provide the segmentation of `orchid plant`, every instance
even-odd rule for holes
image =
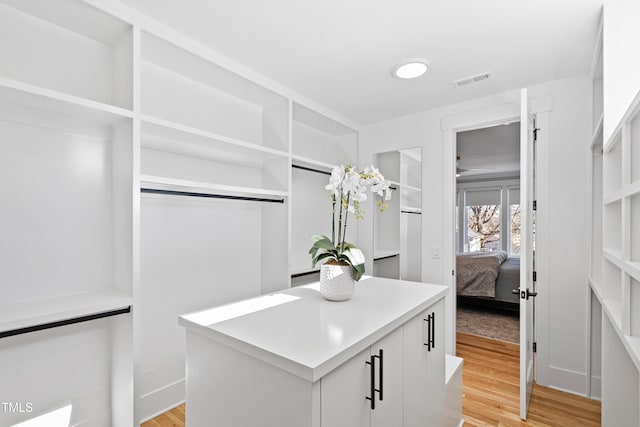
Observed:
[[[358,281],[364,273],[365,269],[363,253],[353,244],[345,241],[349,213],[353,214],[356,220],[365,218],[361,205],[367,198],[366,190],[370,186],[371,191],[378,197],[377,206],[381,212],[388,207],[387,201],[391,199],[391,191],[390,184],[374,166],[367,167],[361,172],[357,172],[351,164],[346,166],[340,165],[333,168],[329,182],[324,188],[331,192],[332,214],[332,232],[331,239],[323,235],[312,235],[313,247],[308,251],[312,258],[312,268],[319,263],[350,265],[352,269],[354,281]]]

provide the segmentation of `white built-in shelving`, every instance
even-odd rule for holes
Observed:
[[[325,115],[316,112],[294,101],[292,113],[292,152],[294,157],[312,159],[326,165],[340,165],[338,164],[357,166],[358,154],[358,132],[351,127],[343,124]]]
[[[382,173],[393,189],[391,200],[383,202],[389,206],[381,212],[374,206],[374,272],[375,276],[417,281],[421,280],[421,224],[422,202],[421,179],[421,148],[414,148],[376,154],[374,161],[375,165]]]
[[[291,229],[291,273],[293,286],[304,284],[318,279],[319,267],[311,268],[311,259],[308,251],[312,243],[310,237],[316,233],[331,237],[331,228],[332,208],[329,192],[324,189],[329,180],[330,171],[337,165],[358,167],[358,132],[351,127],[323,114],[314,111],[294,101],[292,105],[292,173],[291,202],[292,206]],[[348,229],[346,241],[357,242],[356,230],[355,226]]]
[[[621,108],[622,97],[608,86],[607,82],[613,82],[621,71],[617,62],[624,59],[613,54],[607,55],[602,51],[616,50],[621,40],[615,41],[619,30],[607,32],[608,25],[628,13],[640,13],[640,9],[632,5],[629,12],[623,12],[624,6],[611,6],[604,23],[604,39],[601,31],[594,61],[592,76],[593,88],[593,135],[591,143],[591,215],[590,282],[593,302],[591,306],[602,310],[602,325],[594,324],[593,319],[600,317],[591,312],[591,348],[600,350],[601,354],[591,356],[591,360],[601,362],[601,366],[590,365],[591,392],[599,391],[600,371],[603,406],[603,425],[635,425],[640,421],[637,409],[640,399],[637,385],[640,379],[640,315],[640,287],[638,263],[640,255],[640,148],[640,91],[629,104]],[[620,120],[611,120],[618,109],[625,112]],[[618,386],[623,383],[633,386],[621,394]],[[603,138],[603,128],[610,130]]]
[[[56,2],[3,0],[0,5],[0,138],[5,142],[0,147],[0,196],[3,200],[0,221],[7,226],[0,249],[2,264],[0,281],[5,284],[0,312],[0,350],[5,368],[0,370],[0,394],[13,401],[33,402],[34,414],[5,414],[3,421],[12,424],[46,412],[65,401],[73,405],[72,424],[129,425],[133,418],[133,401],[125,400],[109,405],[112,396],[130,395],[134,375],[131,307],[134,303],[134,202],[136,198],[133,93],[134,57],[133,24],[79,0],[63,0]],[[19,379],[37,372],[38,391]]]
[[[7,284],[0,309],[0,349],[6,369],[0,369],[0,394],[10,401],[31,401],[41,414],[65,401],[73,404],[72,424],[130,426],[184,400],[184,332],[176,322],[178,314],[290,287],[298,282],[290,276],[318,271],[310,266],[308,235],[330,232],[330,200],[324,188],[334,164],[358,166],[358,130],[354,125],[308,106],[307,102],[256,76],[214,51],[129,8],[107,2],[64,0],[49,3],[35,0],[0,0],[0,137],[7,143],[0,145],[0,195],[3,199],[0,221],[9,225],[0,246],[0,281]],[[49,354],[36,388],[24,382],[39,361],[33,354]],[[9,422],[20,422],[33,415],[13,414]],[[79,367],[90,368],[91,376],[73,375]],[[70,379],[62,384],[55,375]],[[357,244],[357,234],[347,236]]]
[[[131,296],[114,289],[99,290],[31,300],[5,304],[0,304],[0,335],[7,336],[26,332],[24,330],[37,330],[43,326],[52,327],[59,323],[64,323],[86,317],[104,314],[116,311],[129,309],[132,304]]]

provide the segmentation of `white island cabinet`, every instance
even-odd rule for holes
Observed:
[[[186,422],[189,427],[210,426],[241,427],[251,426],[282,427],[440,426],[445,402],[445,371],[443,298],[448,289],[442,286],[378,278],[365,278],[357,283],[355,295],[347,302],[327,302],[317,291],[317,283],[181,316],[180,324],[186,327],[186,369],[187,373]]]

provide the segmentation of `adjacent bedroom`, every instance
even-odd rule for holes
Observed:
[[[520,271],[520,123],[515,121],[490,127],[459,132],[456,139],[456,237],[457,331],[515,343],[519,343],[519,295],[511,291],[519,289]]]

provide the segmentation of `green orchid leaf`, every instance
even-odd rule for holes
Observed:
[[[314,248],[329,250],[335,249],[334,245],[328,237],[321,235],[314,235],[310,238],[313,242],[312,250]]]
[[[307,252],[312,256],[310,257],[315,258],[316,255],[319,249],[320,248],[313,247]]]
[[[353,269],[354,279],[356,281],[360,280],[365,271],[365,258],[363,252],[357,248],[353,247],[344,251],[343,255],[348,258],[349,262]]]
[[[364,264],[360,264],[356,266],[352,266],[353,272],[353,277],[355,281],[359,281],[363,275],[365,271],[365,266]]]
[[[358,248],[353,244],[348,242],[344,242],[344,244],[340,247],[344,249],[344,250],[352,248]]]
[[[324,260],[333,259],[337,258],[335,257],[337,256],[333,253],[326,252],[319,255],[312,260],[312,267],[314,267],[320,262]]]

